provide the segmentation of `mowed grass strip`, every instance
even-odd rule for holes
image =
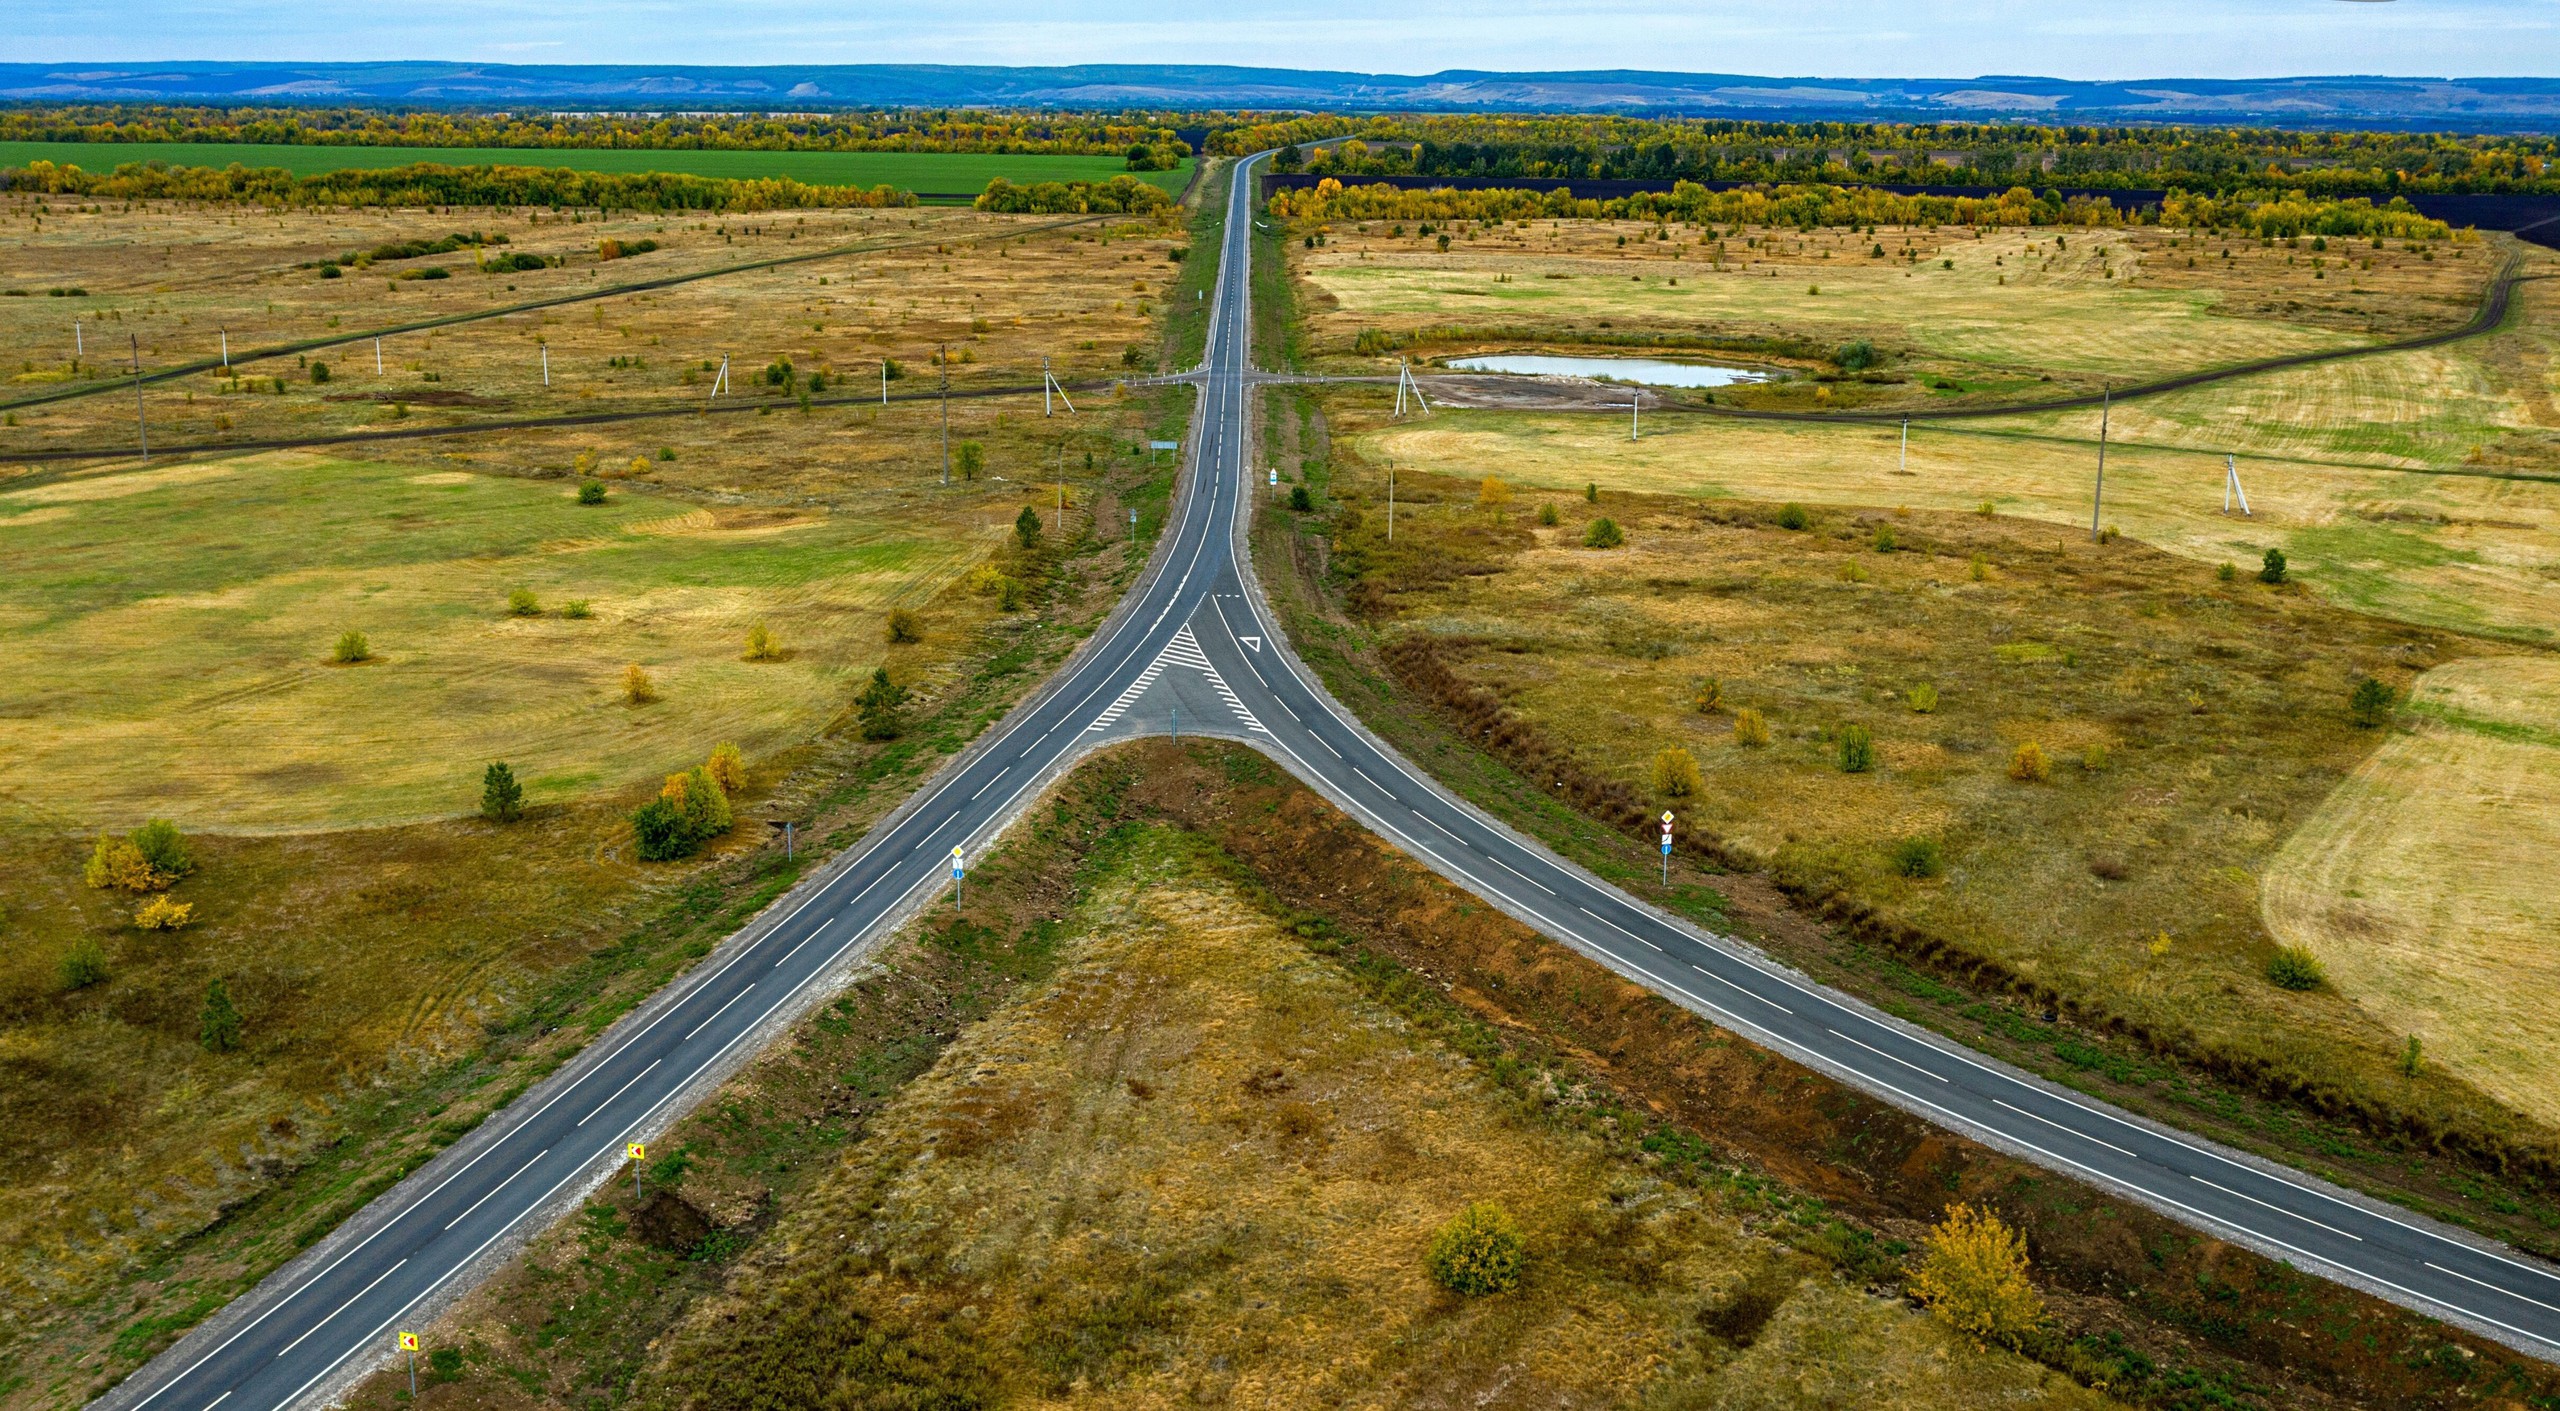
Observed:
[[[2268,867],[2263,896],[2265,923],[2278,940],[2307,948],[2323,962],[2333,983],[2379,1023],[2420,1040],[2422,1061],[2441,1063],[2517,1108],[2560,1126],[2560,1087],[2550,1058],[2560,1047],[2560,958],[2549,940],[2560,897],[2548,860],[2560,846],[2560,661],[2522,656],[2454,661],[2419,678],[2406,722],[2297,829]]]
[[[0,141],[0,167],[22,167],[38,159],[100,173],[128,163],[163,162],[173,166],[281,168],[301,176],[344,170],[377,170],[418,164],[522,166],[617,174],[662,172],[726,179],[787,178],[813,185],[870,187],[883,184],[920,193],[975,194],[998,176],[1020,185],[1043,181],[1101,181],[1128,171],[1123,156],[1094,155],[643,149],[381,147],[227,143],[128,143]],[[1177,170],[1132,174],[1175,193],[1189,180],[1192,163],[1187,159]]]
[[[578,506],[570,484],[298,455],[79,479],[0,496],[0,534],[13,572],[0,606],[0,746],[34,764],[28,787],[10,791],[27,816],[86,827],[166,815],[195,830],[274,830],[353,826],[470,812],[483,763],[510,761],[535,802],[560,801],[682,766],[719,738],[756,750],[805,734],[841,706],[845,682],[884,659],[881,619],[891,604],[922,604],[977,560],[995,534],[957,509],[880,505],[876,513],[704,508],[620,486],[603,506]],[[783,660],[741,661],[745,632],[761,620],[781,639]],[[661,699],[635,706],[620,688],[626,663],[647,669]],[[373,658],[353,665],[332,660],[346,631],[365,633]],[[538,612],[518,616],[508,601],[518,588],[532,592]]]
[[[866,1137],[727,1289],[662,1340],[634,1400],[664,1407],[810,1404],[832,1386],[895,1387],[906,1404],[1627,1405],[1895,1404],[1955,1408],[2002,1402],[2097,1407],[2106,1400],[2012,1354],[1977,1348],[1928,1317],[1849,1287],[1701,1198],[1517,1100],[1384,1006],[1262,910],[1188,839],[1167,829],[1134,830],[1074,918],[1061,969],[1036,991],[968,1031],[877,1117]],[[1500,1202],[1527,1235],[1527,1269],[1516,1291],[1469,1299],[1438,1288],[1424,1262],[1434,1231],[1474,1200]]]

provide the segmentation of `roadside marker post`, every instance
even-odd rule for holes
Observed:
[[[1666,809],[1661,816],[1661,849],[1664,887],[1668,886],[1668,867],[1673,846],[1674,813]]]
[[[955,914],[963,909],[963,889],[965,885],[965,875],[964,854],[961,846],[955,845],[951,854],[951,875],[954,882]]]
[[[634,1166],[635,1204],[644,1198],[643,1183],[644,1175],[640,1164],[645,1160],[646,1146],[644,1142],[638,1141],[626,1142],[626,1157]]]
[[[420,1337],[416,1332],[403,1330],[397,1334],[397,1345],[407,1356],[411,1398],[414,1400],[417,1394],[417,1383],[415,1365],[416,1354],[420,1345]]]

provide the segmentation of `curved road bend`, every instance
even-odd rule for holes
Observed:
[[[1086,749],[1171,728],[1235,739],[1260,750],[1427,866],[1506,912],[1719,1024],[1887,1101],[2042,1165],[2117,1191],[2198,1229],[2466,1326],[2534,1356],[2560,1361],[2560,1271],[2496,1245],[2114,1110],[1961,1049],[1632,899],[1454,799],[1359,726],[1292,656],[1244,554],[1245,513],[1263,486],[1251,469],[1249,350],[1250,181],[1237,172],[1193,427],[1193,469],[1148,577],[1046,692],[1024,705],[837,862],[539,1086],[102,1398],[101,1406],[169,1411],[263,1411],[318,1402],[391,1357],[395,1330],[415,1327],[527,1236],[614,1173],[625,1141],[652,1134],[811,1003],[913,906],[937,897],[955,844],[974,853]]]

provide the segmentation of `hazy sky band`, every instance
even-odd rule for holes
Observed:
[[[1852,77],[1940,77],[2019,73],[2081,79],[2269,77],[2308,74],[2547,76],[2560,72],[2560,0],[2145,0],[2003,0],[1833,0],[1819,5],[1772,5],[1763,0],[1426,0],[1390,6],[1323,0],[1291,5],[926,0],[904,5],[822,3],[764,7],[685,0],[451,0],[433,5],[279,6],[263,0],[13,0],[0,35],[0,58],[13,62],[430,59],[527,63],[1213,63],[1419,74],[1450,68],[1525,70],[1613,68]]]

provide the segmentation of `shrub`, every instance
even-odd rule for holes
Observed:
[[[156,873],[172,881],[184,877],[194,869],[194,862],[182,834],[175,824],[167,820],[149,820],[129,835],[129,841],[146,864]]]
[[[2237,581],[2238,573],[2235,565],[2226,560],[2217,567],[2216,574],[2218,581],[2228,584]]]
[[[1299,484],[1291,487],[1288,499],[1289,509],[1301,513],[1310,512],[1315,508],[1307,485]]]
[[[326,363],[314,361],[310,366],[309,371],[310,380],[315,384],[324,384],[330,381],[331,375],[330,369]]]
[[[1597,504],[1598,492],[1596,482],[1587,482],[1584,497],[1587,503]]]
[[[1014,525],[1014,533],[1021,548],[1027,552],[1036,548],[1044,528],[1043,522],[1033,508],[1026,505],[1018,515]]]
[[[2270,585],[2278,585],[2286,582],[2288,570],[2286,557],[2280,549],[2270,548],[2265,552],[2258,577],[2261,582]]]
[[[632,820],[637,856],[643,861],[663,861],[680,859],[694,851],[695,841],[688,832],[680,811],[664,797],[651,800],[635,811]]]
[[[1936,878],[1945,870],[1942,846],[1937,839],[1928,837],[1909,837],[1896,842],[1891,852],[1891,861],[1894,871],[1903,877],[1915,879]]]
[[[910,694],[892,681],[885,667],[879,667],[855,702],[863,739],[884,740],[895,738],[903,729],[902,710]]]
[[[137,894],[165,889],[173,879],[154,869],[131,839],[101,833],[84,871],[84,879],[91,888],[122,890]]]
[[[61,988],[66,991],[75,991],[103,983],[109,976],[108,963],[102,947],[94,937],[83,936],[74,940],[58,961],[57,972]]]
[[[2318,959],[2306,949],[2296,946],[2279,946],[2270,956],[2264,969],[2267,979],[2280,988],[2292,991],[2308,991],[2318,988],[2325,980],[2325,971]]]
[[[1767,746],[1771,740],[1771,733],[1760,711],[1754,708],[1745,707],[1735,713],[1733,727],[1733,737],[1738,744],[1755,748]]]
[[[371,660],[373,655],[367,636],[362,631],[350,629],[341,635],[334,646],[332,656],[333,660],[342,664],[355,664]]]
[[[728,833],[734,826],[734,813],[727,796],[704,765],[683,773],[668,776],[660,796],[676,806],[689,833],[697,841]]]
[[[1541,503],[1536,518],[1539,525],[1547,527],[1556,527],[1560,522],[1560,515],[1556,506],[1551,502]]]
[[[751,661],[769,661],[781,659],[782,650],[775,636],[764,622],[759,620],[751,625],[745,637],[743,659]]]
[[[155,897],[136,912],[133,919],[138,928],[148,931],[175,931],[190,924],[193,909],[192,904],[178,902],[164,895]]]
[[[2029,1262],[2023,1237],[1991,1212],[1960,1204],[1947,1207],[1946,1218],[1925,1237],[1922,1265],[1910,1284],[1912,1293],[1926,1303],[1939,1318],[1969,1336],[2014,1347],[2041,1328],[2046,1314],[2042,1300],[2027,1275]]]
[[[648,672],[639,663],[626,664],[622,677],[622,689],[627,702],[634,705],[647,704],[657,699],[654,684]]]
[[[319,279],[336,279],[344,277],[342,269],[337,264],[323,264],[319,269]]]
[[[1703,781],[1696,759],[1684,747],[1672,746],[1658,751],[1652,762],[1652,778],[1655,791],[1660,795],[1671,798],[1688,798],[1703,793]]]
[[[1921,683],[1911,688],[1907,694],[1908,705],[1912,712],[1920,714],[1933,714],[1939,704],[1939,693],[1932,683]]]
[[[1879,526],[1873,540],[1874,551],[1881,553],[1892,553],[1898,546],[1898,540],[1891,526]]]
[[[1871,733],[1866,726],[1852,724],[1843,727],[1839,732],[1837,750],[1839,768],[1846,773],[1870,772],[1875,766],[1876,756]]]
[[[1869,340],[1859,339],[1842,344],[1834,351],[1833,360],[1840,370],[1846,372],[1860,371],[1872,366],[1878,361],[1876,351]]]
[[[508,610],[511,615],[521,617],[538,616],[541,610],[536,594],[530,588],[518,587],[510,592],[507,601]]]
[[[2084,747],[2081,755],[2080,764],[2084,771],[2092,773],[2103,772],[2110,766],[2110,755],[2104,744],[2093,743]]]
[[[1969,576],[1973,582],[1986,582],[1990,576],[1990,565],[1986,556],[1977,552],[1971,556],[1969,564]]]
[[[1810,516],[1803,506],[1792,501],[1781,506],[1776,518],[1777,526],[1789,531],[1802,531],[1810,525]]]
[[[1447,1289],[1467,1297],[1511,1291],[1518,1286],[1525,1262],[1525,1238],[1513,1220],[1497,1203],[1475,1201],[1434,1235],[1426,1255],[1426,1265],[1433,1279]]]
[[[888,613],[886,625],[886,639],[893,644],[909,644],[922,642],[925,635],[923,623],[919,615],[909,609],[897,608]]]
[[[2421,1072],[2423,1060],[2421,1042],[2418,1036],[2410,1035],[2407,1040],[2399,1061],[2399,1067],[2405,1076],[2416,1077]]]
[[[954,464],[964,480],[974,480],[985,466],[985,451],[982,444],[973,440],[963,440],[954,449]]]
[[[1844,561],[1836,576],[1842,581],[1852,583],[1864,583],[1870,581],[1871,575],[1863,563],[1852,560]]]
[[[742,753],[736,744],[724,741],[713,749],[705,766],[713,780],[725,794],[734,797],[745,788],[747,778]]]
[[[607,488],[601,481],[590,480],[581,484],[576,495],[577,503],[586,506],[602,505],[607,500]],[[635,465],[641,464],[635,460]]]
[[[1605,549],[1620,546],[1624,541],[1623,532],[1611,518],[1603,516],[1594,519],[1586,527],[1582,543],[1587,547]]]
[[[1976,512],[1979,517],[1987,519],[1996,517],[1996,506],[1994,500],[1986,499],[1979,502]]]
[[[2012,754],[2007,770],[2009,778],[2022,782],[2044,782],[2049,780],[2051,769],[2049,760],[2038,744],[2031,741],[2020,744]]]
[[[1721,708],[1723,701],[1721,682],[1716,678],[1708,677],[1699,682],[1693,692],[1693,708],[1700,713],[1713,713]]]
[[[586,599],[572,599],[564,603],[560,611],[562,617],[569,619],[584,620],[593,617],[591,605]]]
[[[1487,476],[1480,483],[1478,493],[1478,504],[1485,507],[1499,507],[1507,504],[1512,496],[1508,487],[1496,477]]]
[[[502,762],[492,762],[484,771],[480,810],[485,819],[501,823],[517,821],[523,814],[523,789],[509,765]]]
[[[236,1050],[242,1042],[242,1015],[228,994],[225,982],[217,977],[209,982],[199,1019],[199,1043],[206,1051],[217,1054]]]
[[[662,462],[674,462],[677,458],[676,453],[672,446],[661,446],[657,453],[657,458]]]
[[[1020,581],[1008,576],[1000,577],[997,587],[998,604],[1000,611],[1010,613],[1022,609],[1024,598],[1024,589]]]
[[[2365,676],[2357,682],[2350,694],[2350,710],[2353,723],[2360,728],[2376,728],[2388,723],[2399,703],[2399,692],[2380,680]]]

